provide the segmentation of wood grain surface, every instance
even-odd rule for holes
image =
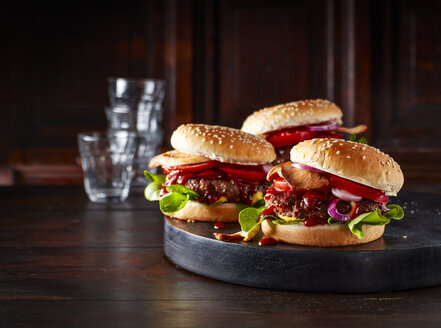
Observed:
[[[441,287],[377,294],[320,294],[277,291],[239,286],[209,279],[179,269],[163,256],[163,218],[155,204],[145,201],[140,191],[131,195],[127,202],[119,204],[95,204],[88,201],[81,187],[5,187],[0,190],[0,327],[44,327],[226,327],[304,326],[311,327],[335,326],[344,327],[438,327],[441,323]]]

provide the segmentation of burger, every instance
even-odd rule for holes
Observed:
[[[263,197],[265,191],[269,184],[266,180],[266,176],[276,155],[273,146],[262,138],[239,130],[221,126],[198,124],[184,124],[174,131],[171,138],[171,144],[174,149],[154,157],[149,164],[149,168],[161,167],[166,176],[162,175],[155,175],[146,171],[145,173],[150,182],[145,191],[145,195],[148,200],[159,200],[160,208],[163,213],[174,218],[190,221],[210,221],[237,222],[239,210],[251,206],[261,206],[264,202]]]
[[[272,182],[265,195],[265,206],[259,209],[245,210],[239,214],[242,231],[238,235],[244,236],[248,232],[248,240],[257,233],[259,224],[265,236],[283,242],[294,244],[314,246],[341,246],[361,244],[373,241],[383,236],[385,226],[392,219],[401,219],[404,215],[402,208],[398,205],[388,204],[389,196],[395,196],[402,186],[404,179],[399,165],[388,155],[371,146],[343,140],[319,138],[302,142],[291,149],[291,161],[275,166],[268,174],[267,179]]]
[[[353,128],[346,128],[341,126],[342,122],[342,111],[336,104],[330,101],[321,99],[313,99],[309,100],[302,100],[265,108],[255,112],[245,119],[241,130],[249,133],[262,136],[264,138],[274,146],[277,154],[277,159],[274,164],[279,164],[288,161],[291,148],[299,142],[315,138],[335,138],[339,139],[343,138],[343,133],[357,134],[363,132],[368,128],[364,124]]]

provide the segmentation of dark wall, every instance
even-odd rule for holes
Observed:
[[[107,104],[107,78],[111,76],[165,78],[167,83],[165,127],[169,133],[181,123],[190,121],[221,124],[238,127],[247,115],[261,107],[303,98],[321,97],[333,100],[342,107],[346,125],[366,123],[370,126],[368,137],[371,142],[399,160],[408,179],[441,179],[441,32],[441,3],[437,1],[377,1],[349,0],[259,1],[199,0],[133,1],[63,2],[62,6],[30,2],[20,2],[0,12],[2,43],[0,74],[0,107],[2,115],[0,122],[0,183],[81,183],[81,170],[77,164],[75,135],[81,131],[105,128],[104,108]]]

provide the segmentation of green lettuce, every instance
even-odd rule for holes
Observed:
[[[348,137],[348,141],[351,141],[356,142],[362,144],[368,144],[368,142],[367,138],[363,137],[358,138],[356,134],[351,134],[349,138]]]
[[[152,182],[157,182],[163,184],[165,183],[166,179],[166,175],[160,175],[154,174],[146,170],[145,169],[144,174],[149,181]]]
[[[382,216],[380,210],[376,210],[372,212],[362,214],[351,220],[346,222],[345,223],[353,234],[361,239],[365,236],[362,230],[362,225],[384,225],[389,223],[391,219],[399,220],[404,217],[404,212],[402,208],[398,205],[390,204],[385,206],[390,210],[383,215]]]
[[[266,208],[263,206],[258,208],[250,207],[243,209],[239,214],[239,221],[241,228],[242,231],[247,232],[251,231],[255,227],[260,225],[264,218],[260,218],[260,216],[264,210]]]
[[[160,198],[159,201],[160,208],[163,213],[173,213],[178,211],[186,205],[189,200],[196,200],[199,198],[199,194],[188,188],[184,186],[180,185],[171,185],[166,187],[166,189],[169,193]]]
[[[144,174],[150,183],[145,189],[144,194],[146,199],[150,201],[159,201],[160,208],[162,212],[167,213],[173,213],[178,211],[184,207],[189,200],[196,200],[200,197],[196,192],[184,186],[180,185],[170,185],[165,188],[169,192],[161,198],[160,195],[160,191],[164,186],[166,179],[166,175],[157,175],[147,171],[144,171]]]

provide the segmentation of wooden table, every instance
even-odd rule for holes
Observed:
[[[343,295],[301,293],[266,290],[233,285],[198,276],[178,268],[163,256],[163,218],[156,204],[145,201],[141,192],[131,195],[127,202],[119,204],[97,204],[89,202],[81,187],[0,187],[0,326],[38,327],[43,326],[66,327],[74,326],[113,327],[248,327],[281,326],[386,327],[397,326],[404,327],[441,326],[441,287],[390,293]]]

